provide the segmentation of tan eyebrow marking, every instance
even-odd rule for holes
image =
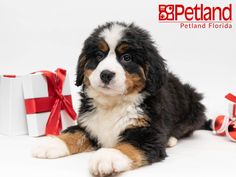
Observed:
[[[100,50],[104,52],[108,52],[109,48],[107,42],[106,44],[105,40],[101,40],[98,44],[99,51]]]
[[[125,43],[121,44],[117,47],[117,52],[119,52],[119,54],[123,54],[124,53],[129,49],[129,45]]]

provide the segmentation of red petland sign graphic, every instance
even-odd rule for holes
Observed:
[[[203,4],[196,4],[193,6],[186,6],[182,4],[159,4],[158,8],[159,10],[159,14],[158,18],[160,23],[178,23],[180,26],[180,28],[190,29],[199,28],[232,28],[232,4],[229,4],[225,6],[207,6]]]

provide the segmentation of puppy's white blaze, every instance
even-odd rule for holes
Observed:
[[[117,61],[116,56],[113,52],[113,54],[111,53],[109,53],[107,57],[102,61],[101,61],[97,67],[97,70],[100,72],[106,69],[110,70],[111,71],[117,73],[115,74],[123,75],[125,74],[124,70],[120,63]]]
[[[113,173],[125,171],[130,169],[131,167],[132,160],[127,156],[120,151],[116,149],[110,148],[103,148],[101,149],[100,149],[94,153],[90,160],[89,167],[90,173],[91,173],[96,176],[101,176],[108,175]]]
[[[125,29],[125,27],[121,25],[117,24],[113,24],[108,30],[108,28],[104,29],[99,36],[104,38],[104,39],[108,45],[110,49],[110,51],[114,52],[117,45],[120,39],[122,38],[123,32]]]
[[[66,145],[63,141],[56,137],[46,136],[48,137],[39,138],[35,144],[33,145],[32,152],[31,152],[33,157],[40,158],[56,158],[66,156],[70,154],[68,149]]]
[[[171,136],[168,141],[167,145],[168,147],[172,147],[176,145],[178,141],[175,137]]]

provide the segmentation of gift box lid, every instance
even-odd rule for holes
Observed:
[[[27,75],[23,77],[23,78],[24,98],[27,99],[31,98],[35,98],[48,97],[49,93],[48,92],[48,86],[46,78],[44,77],[42,73],[38,72],[36,73]],[[70,87],[69,78],[67,74],[63,86],[62,94],[65,95],[69,95],[71,94]]]

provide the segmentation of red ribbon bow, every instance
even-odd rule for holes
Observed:
[[[49,97],[39,98],[27,99],[25,100],[26,110],[27,114],[31,114],[51,111],[46,125],[46,129],[45,134],[47,135],[51,134],[52,135],[58,135],[62,129],[61,112],[64,109],[70,117],[74,120],[76,120],[76,114],[73,108],[72,103],[71,95],[65,95],[65,96],[62,94],[63,86],[66,75],[66,70],[58,68],[55,72],[55,73],[48,71],[40,71],[38,72],[42,72],[45,77],[47,81],[48,87],[48,93]]]

